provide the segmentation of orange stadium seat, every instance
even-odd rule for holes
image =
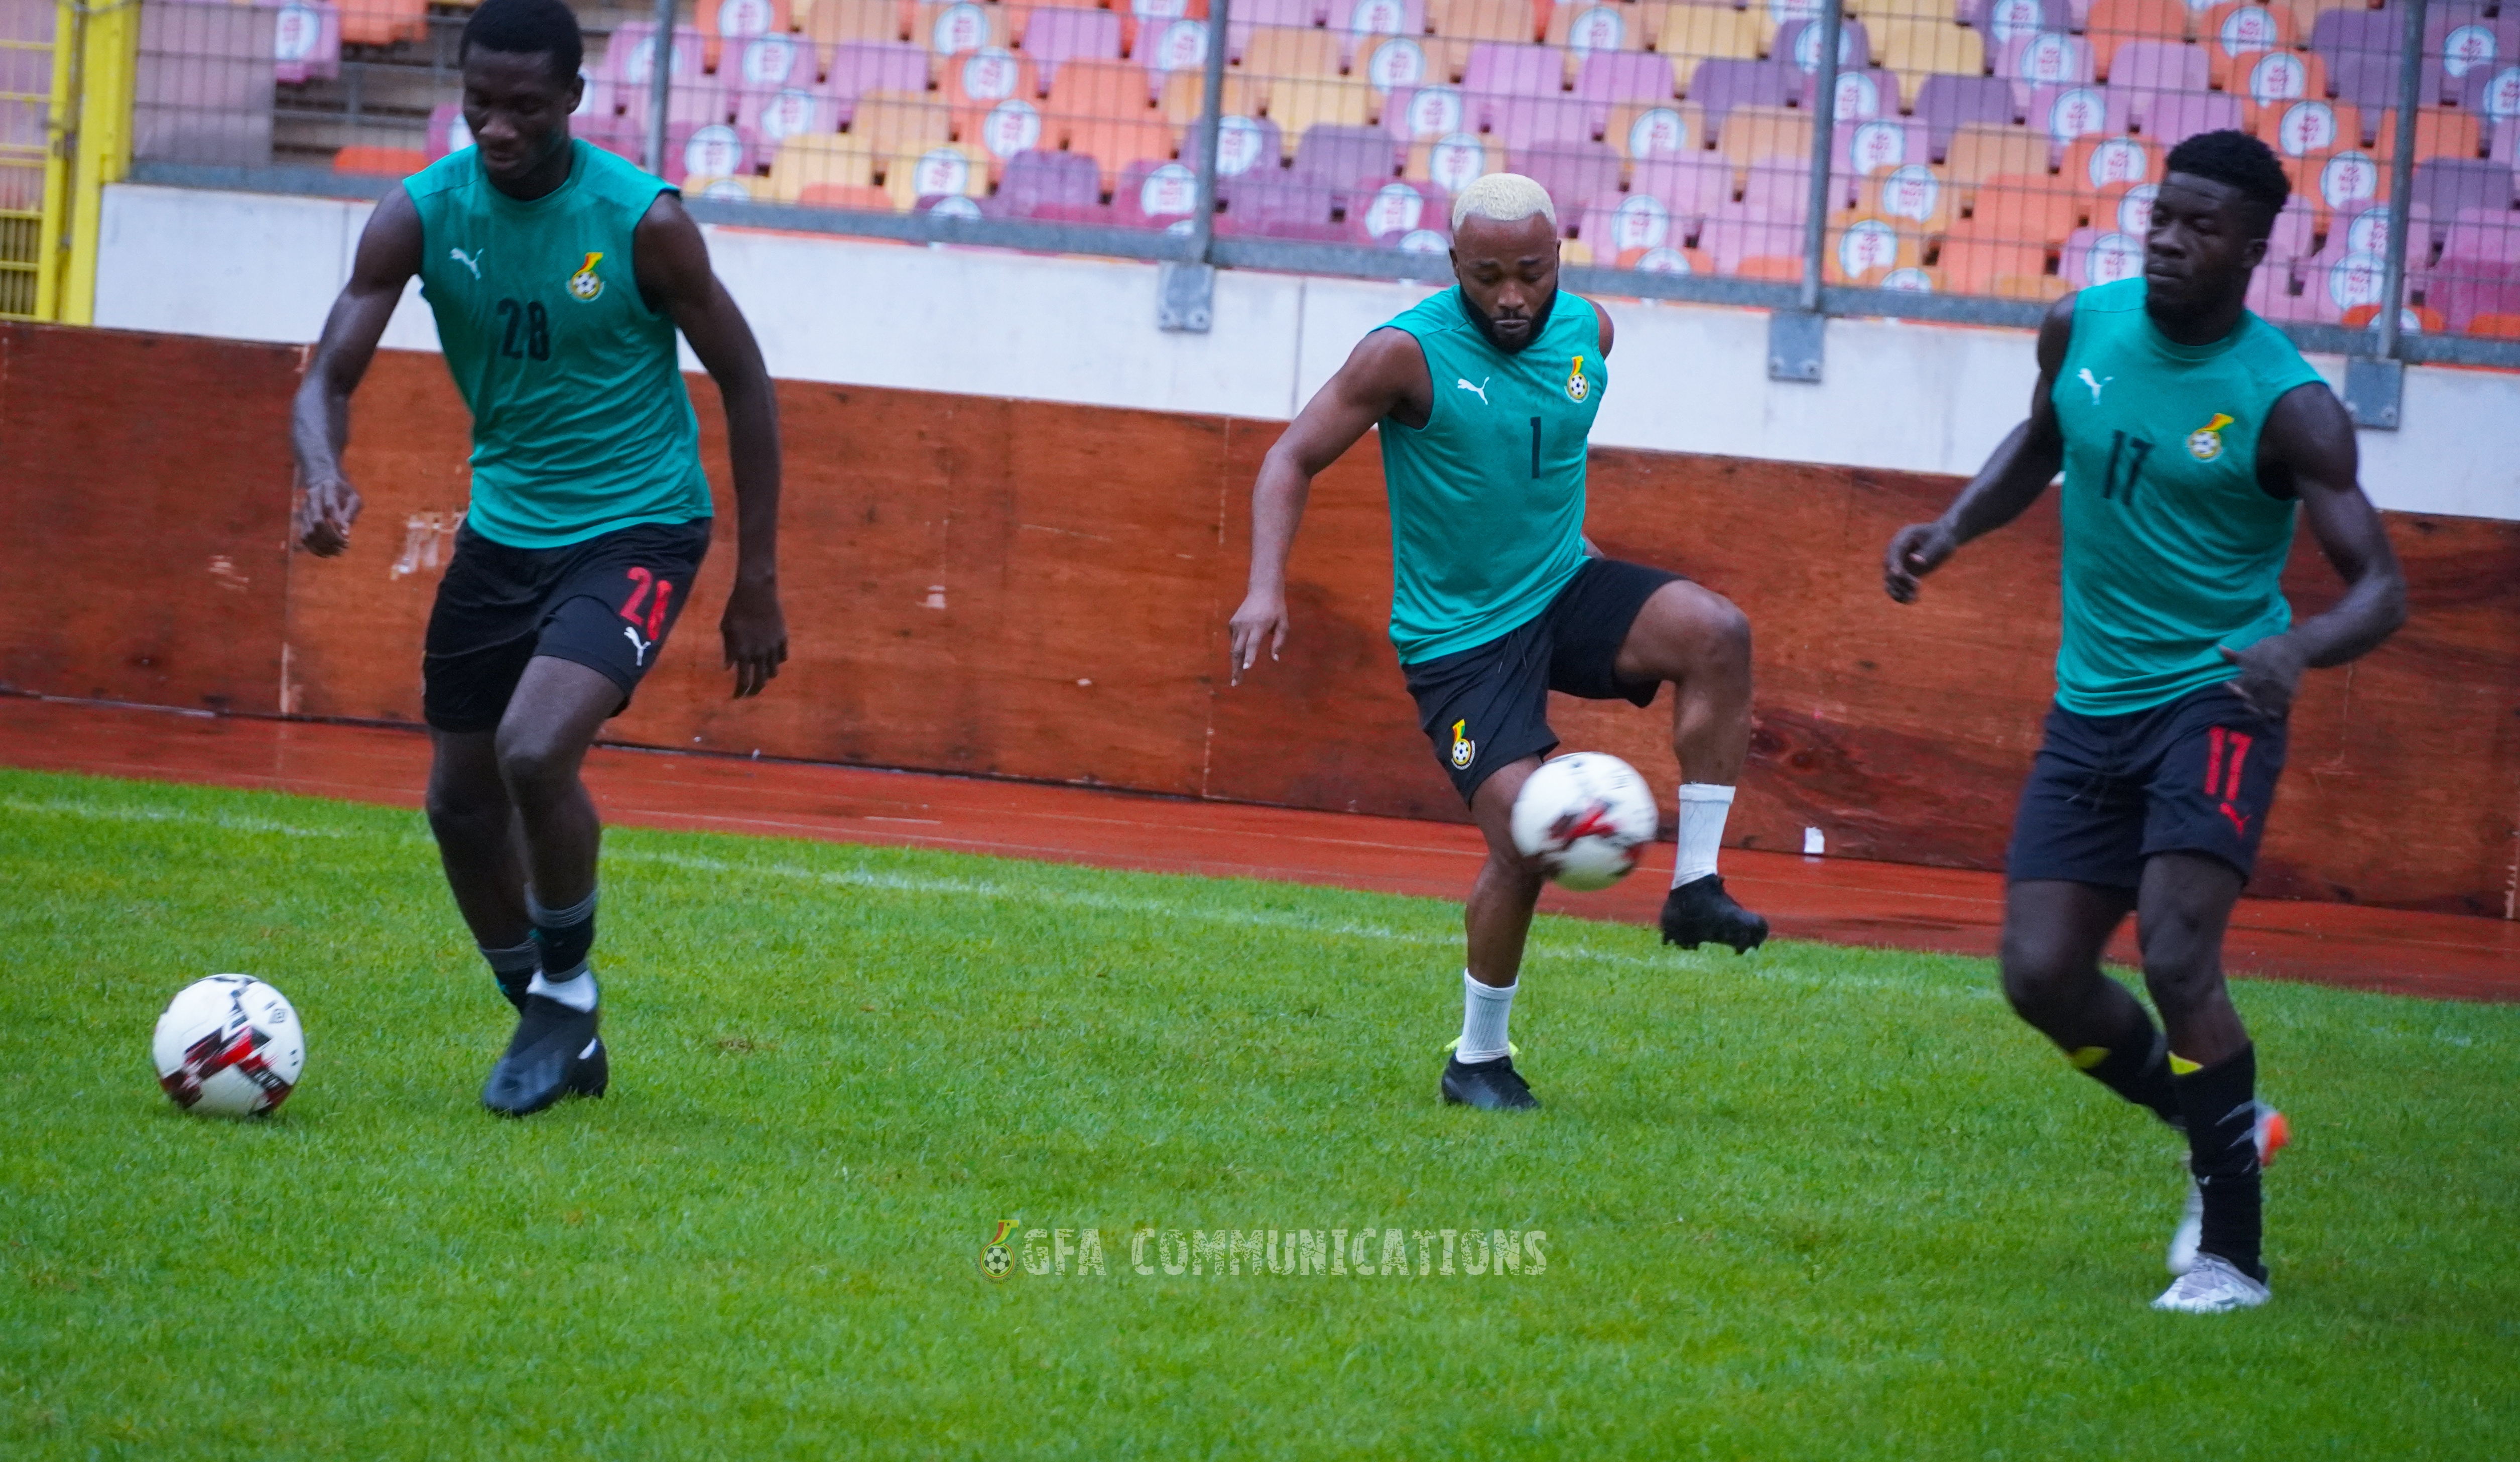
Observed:
[[[2085,221],[2086,206],[2082,197],[2066,188],[2063,178],[2042,175],[1999,175],[1982,181],[1974,195],[1972,211],[1966,222],[1968,233],[1980,238],[2058,246]]]
[[[1715,272],[1713,261],[1697,250],[1665,245],[1651,248],[1636,248],[1621,251],[1616,257],[1617,267],[1644,272],[1688,275],[1707,275]]]
[[[785,34],[792,29],[788,0],[700,0],[697,19],[703,40],[703,65],[712,72],[720,69],[727,40],[741,43],[762,35]]]
[[[1977,30],[1937,21],[1894,18],[1868,18],[1867,26],[1877,66],[1899,77],[1903,96],[1916,97],[1926,78],[1937,73],[1975,77],[1987,73],[1984,40]]]
[[[876,176],[876,152],[861,139],[844,135],[807,135],[784,139],[773,158],[770,175],[770,192],[777,199],[792,202],[800,199],[809,186],[871,187]]]
[[[1062,129],[1069,154],[1093,157],[1101,171],[1102,188],[1107,194],[1116,187],[1119,174],[1133,163],[1173,160],[1178,149],[1177,133],[1150,111],[1141,116],[1076,118],[1065,122]]]
[[[2156,143],[2135,137],[2094,135],[2082,137],[2069,146],[2059,177],[2061,186],[2074,193],[2096,194],[2111,184],[2160,181],[2161,161],[2165,150]]]
[[[1918,266],[1923,252],[1923,237],[1911,220],[1887,218],[1859,211],[1834,215],[1829,222],[1823,260],[1825,280],[1838,285],[1872,286],[1899,269]]]
[[[1784,254],[1762,254],[1745,256],[1739,260],[1732,271],[1732,277],[1781,283],[1799,283],[1803,277],[1804,264],[1801,256]]]
[[[422,150],[367,146],[348,146],[338,150],[333,161],[333,170],[338,173],[402,177],[420,171],[429,163],[428,154]]]
[[[2200,42],[2208,52],[2211,84],[2217,89],[2245,95],[2245,80],[2250,67],[2267,54],[2292,50],[2296,43],[2296,21],[2289,7],[2264,4],[2261,0],[2227,0],[2209,10],[2198,24]]]
[[[803,17],[802,33],[825,50],[843,41],[899,41],[906,38],[904,8],[894,0],[813,0],[812,9]]]
[[[1074,60],[1061,64],[1052,78],[1043,107],[1045,114],[1058,118],[1100,116],[1128,118],[1151,113],[1154,103],[1150,73],[1134,62]]]
[[[1010,98],[1036,99],[1039,93],[1036,71],[1029,60],[1004,48],[985,48],[949,60],[943,67],[939,93],[953,116],[954,132],[959,136],[970,137],[989,111]]]
[[[1265,108],[1277,79],[1336,79],[1342,75],[1339,60],[1341,39],[1337,34],[1319,28],[1273,27],[1255,30],[1245,44],[1237,73],[1250,78]]]
[[[2002,174],[2032,175],[2046,172],[2049,154],[2049,139],[2042,132],[2018,125],[1968,121],[1956,128],[1946,155],[1946,177],[1966,199],[1982,181]]]
[[[849,211],[881,212],[893,210],[894,206],[885,189],[873,186],[815,183],[806,185],[795,199],[788,200],[801,206],[830,208]]]
[[[1864,179],[1859,189],[1857,209],[1859,213],[1888,219],[1901,228],[1930,236],[1946,232],[1957,215],[1957,192],[1943,177],[1941,168],[1917,161]]]
[[[2475,113],[2426,108],[2417,113],[2414,157],[2417,161],[2438,158],[2468,160],[2484,156],[2485,138],[2480,117]],[[2382,159],[2394,158],[2396,112],[2393,108],[2379,118],[2371,153]]]
[[[940,59],[989,47],[1012,48],[1012,40],[1010,12],[1004,5],[973,0],[922,0],[913,9],[909,39]]]
[[[341,0],[339,7],[339,41],[344,44],[387,46],[403,40],[425,40],[428,35],[428,0]]]
[[[1739,169],[1767,159],[1809,160],[1812,150],[1812,114],[1799,109],[1745,106],[1732,109],[1721,133],[1720,154]]]
[[[1631,0],[1582,0],[1554,5],[1544,37],[1546,43],[1568,50],[1571,68],[1585,55],[1598,51],[1635,51],[1646,49],[1645,6]]]
[[[2272,138],[2259,129],[2269,112],[2279,113],[2302,100],[2325,100],[2328,89],[2323,59],[2315,53],[2285,50],[2265,52],[2253,58],[2233,75],[2231,90],[2241,98],[2246,126],[2272,142]]]
[[[2046,246],[1987,233],[1981,234],[1964,219],[1944,238],[1936,262],[1952,293],[1967,295],[2004,294],[2019,297],[2024,292],[2020,279],[2044,275],[2048,263]]]
[[[1159,110],[1166,120],[1176,126],[1188,126],[1204,114],[1204,75],[1196,70],[1168,73],[1162,82]],[[1258,78],[1246,73],[1228,72],[1224,77],[1220,104],[1224,115],[1257,115],[1263,109],[1263,96]]]
[[[920,152],[898,154],[883,160],[884,189],[892,208],[899,211],[911,211],[921,198],[948,196],[978,198],[987,196],[991,160],[981,149],[968,144],[939,145]]]
[[[952,116],[949,108],[930,94],[910,95],[876,91],[860,98],[844,135],[877,156],[921,151],[952,140]]]
[[[2189,35],[2190,16],[2182,0],[2093,0],[2085,28],[2093,49],[2096,73],[2106,79],[2118,47],[2128,41],[2182,41]]]
[[[2520,314],[2504,313],[2480,313],[2470,318],[2464,333],[2474,336],[2510,340],[2520,340]]]
[[[2260,108],[2250,130],[2282,156],[2292,159],[2323,158],[2335,151],[2360,147],[2361,123],[2359,114],[2349,105],[2314,96],[2277,107]]]
[[[1529,43],[1539,35],[1531,0],[1432,0],[1428,7],[1428,29],[1433,35],[1457,41],[1505,41]]]

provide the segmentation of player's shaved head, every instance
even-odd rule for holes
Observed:
[[[1545,190],[1534,180],[1514,174],[1492,174],[1478,179],[1455,199],[1452,257],[1464,310],[1492,344],[1506,353],[1516,353],[1538,339],[1556,298],[1559,253],[1554,207]]]

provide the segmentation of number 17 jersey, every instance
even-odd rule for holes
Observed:
[[[422,220],[422,291],[434,315],[446,364],[473,418],[470,526],[493,542],[523,549],[558,548],[634,525],[684,523],[711,516],[711,501],[698,451],[697,419],[680,371],[676,327],[643,300],[634,275],[633,231],[668,184],[580,140],[571,140],[571,170],[560,189],[525,202],[501,193],[483,174],[473,148],[455,152],[405,182]]]
[[[2145,282],[2138,278],[2083,290],[2076,297],[2067,352],[2050,396],[2065,443],[2062,518],[2062,638],[2056,666],[2057,702],[2085,715],[2120,715],[2150,708],[2234,675],[2219,647],[2240,648],[2288,629],[2291,616],[2279,582],[2294,531],[2296,503],[2264,490],[2257,474],[2258,437],[2275,401],[2299,386],[2324,381],[2282,334],[2252,313],[2219,343],[2189,347],[2168,340],[2144,311]]]

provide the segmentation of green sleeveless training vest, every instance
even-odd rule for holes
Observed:
[[[633,231],[667,184],[610,154],[574,139],[569,178],[554,193],[526,203],[502,194],[483,176],[471,147],[452,154],[405,181],[423,222],[422,281],[450,372],[474,420],[470,526],[494,542],[520,548],[556,548],[639,523],[681,523],[709,516],[712,504],[698,453],[698,423],[680,372],[675,325],[643,302],[633,271]]]
[[[2283,393],[2322,379],[2276,329],[2251,313],[2222,342],[2187,347],[2167,340],[2144,312],[2145,282],[2139,277],[2084,290],[2076,296],[2068,350],[2050,396],[2064,436],[2062,638],[2056,668],[2057,701],[2069,710],[2101,716],[2142,710],[2233,676],[2217,647],[2240,648],[2289,628],[2291,613],[2278,585],[2294,532],[2296,503],[2268,496],[2257,479],[2257,441],[2268,412]]]
[[[1516,355],[1497,350],[1466,314],[1458,286],[1438,293],[1386,323],[1418,340],[1433,387],[1433,407],[1422,429],[1384,418],[1378,430],[1392,525],[1395,589],[1389,634],[1404,664],[1477,646],[1518,627],[1543,612],[1582,566],[1588,437],[1607,383],[1592,302],[1560,290],[1537,341]]]

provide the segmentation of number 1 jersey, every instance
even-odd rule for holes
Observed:
[[[2113,715],[2144,710],[2233,675],[2218,647],[2239,648],[2288,629],[2291,615],[2278,583],[2294,531],[2296,504],[2264,491],[2257,474],[2258,436],[2275,400],[2299,386],[2324,382],[2281,333],[2251,312],[2222,342],[2187,347],[2168,340],[2144,311],[2145,282],[2139,277],[2079,292],[2066,355],[2051,394],[2065,445],[2062,514],[2062,637],[2056,668],[2057,702],[2077,714]]]
[[[469,525],[494,542],[530,550],[564,546],[634,525],[683,523],[711,515],[710,496],[698,452],[697,419],[680,371],[675,325],[642,300],[633,269],[633,230],[668,184],[581,140],[573,140],[570,172],[562,187],[535,201],[515,200],[489,183],[470,147],[452,154],[405,181],[423,222],[422,282],[450,372],[474,420]]]

